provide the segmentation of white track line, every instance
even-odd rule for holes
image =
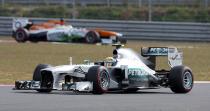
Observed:
[[[14,87],[16,85],[8,85],[0,84],[0,87]]]
[[[0,40],[0,43],[17,43],[13,40]]]
[[[210,81],[194,81],[194,83],[199,84],[210,84]],[[14,87],[15,85],[10,84],[8,85],[4,84],[0,84],[0,87]]]
[[[210,83],[210,81],[194,81],[194,83]]]

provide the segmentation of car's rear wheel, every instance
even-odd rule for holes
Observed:
[[[126,44],[127,43],[127,39],[123,37],[118,37],[118,41],[122,44]]]
[[[191,90],[193,86],[193,76],[192,72],[190,68],[185,66],[176,66],[172,68],[169,75],[169,85],[172,91],[176,93],[188,93],[190,90],[191,92]]]
[[[90,31],[86,34],[85,38],[86,42],[92,44],[96,43],[100,41],[100,34],[99,36],[98,32],[94,31]]]
[[[18,28],[15,33],[14,36],[16,41],[18,42],[22,42],[22,43],[27,41],[29,37],[29,33],[26,29],[22,28]]]
[[[87,80],[93,82],[93,93],[96,94],[102,94],[108,91],[108,90],[110,83],[110,79],[108,70],[105,67],[101,66],[94,66],[89,69],[87,74],[86,77]]]
[[[53,67],[47,64],[40,64],[38,65],[37,66],[34,71],[33,78],[34,81],[40,81],[41,83],[42,79],[41,70],[46,68]],[[52,89],[40,89],[36,91],[40,92],[47,93],[52,91]]]

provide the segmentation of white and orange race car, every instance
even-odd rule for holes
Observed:
[[[41,41],[60,42],[84,42],[92,44],[95,43],[100,43],[100,42],[104,44],[121,43],[125,44],[126,40],[123,36],[123,34],[117,32],[109,31],[97,28],[96,29],[76,28],[71,25],[67,24],[65,24],[63,19],[57,20],[50,20],[46,22],[37,24],[35,24],[29,21],[29,19],[25,18],[14,18],[13,21],[13,38],[18,42],[24,42],[28,41],[35,42]]]

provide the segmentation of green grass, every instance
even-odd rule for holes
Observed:
[[[77,6],[76,10],[76,14],[75,12],[74,14],[74,9],[70,6],[62,5],[35,5],[31,6],[27,5],[21,6],[23,5],[18,5],[6,4],[3,8],[0,4],[0,16],[22,17],[31,17],[52,18],[73,18],[73,15],[75,14],[76,18],[79,19],[97,19],[118,20],[135,20],[148,21],[148,17],[149,10],[147,6],[143,6],[139,8],[137,5],[121,6],[113,6],[109,7],[103,6],[88,6],[84,7],[80,6]],[[186,5],[181,6],[173,5],[165,6],[153,5],[152,10],[152,20],[155,21],[165,21],[198,22],[210,22],[210,7],[205,8],[201,5],[185,6]]]
[[[101,60],[108,56],[112,56],[112,50],[115,47],[109,46],[102,46],[83,44],[63,44],[41,43],[36,44],[32,43],[25,43],[21,44],[15,43],[0,43],[0,83],[7,84],[14,83],[15,80],[30,80],[32,76],[33,71],[37,64],[41,63],[45,63],[55,65],[69,64],[69,56],[73,57],[73,63],[82,63],[84,59],[89,59],[93,61]],[[195,80],[210,80],[210,50],[209,52],[210,45],[209,43],[189,42],[171,42],[163,41],[165,42],[157,41],[128,41],[128,44],[125,46],[140,52],[140,48],[143,46],[175,46],[181,48],[184,53],[184,64],[192,68],[195,78]],[[158,59],[158,69],[164,68],[168,68],[167,59],[162,57]]]

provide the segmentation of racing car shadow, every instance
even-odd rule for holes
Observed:
[[[56,91],[48,93],[41,93],[34,91],[17,91],[12,93],[28,94],[32,94],[43,95],[94,95],[91,93],[85,93],[79,92],[65,91]],[[140,95],[145,94],[175,94],[172,92],[159,92],[155,91],[157,92],[149,91],[143,91],[131,92],[117,91],[110,91],[104,94],[142,94]]]
[[[114,91],[110,91],[112,92],[108,92],[108,94],[175,94],[172,92],[164,92],[150,91],[141,91],[133,92],[129,92],[119,91],[121,92],[117,91],[118,92]]]
[[[26,94],[30,94],[43,95],[92,95],[92,93],[82,93],[69,91],[67,92],[68,91],[61,92],[63,91],[58,91],[47,93],[41,93],[34,91],[29,91],[31,92],[25,91],[17,91],[12,93]]]

